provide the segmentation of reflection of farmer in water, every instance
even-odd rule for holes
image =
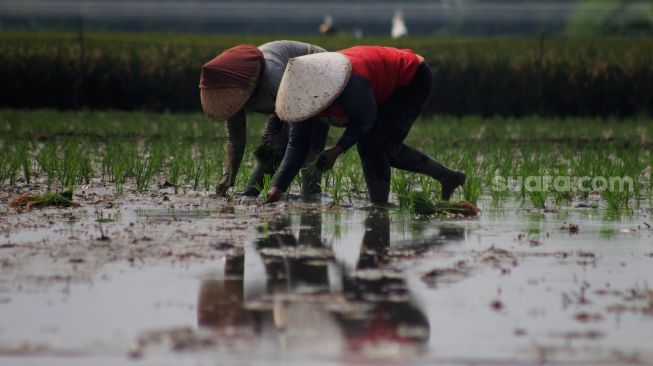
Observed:
[[[197,309],[198,325],[210,328],[216,331],[221,339],[234,342],[248,340],[254,340],[260,331],[261,316],[244,308],[244,254],[233,256],[228,256],[223,280],[204,280],[201,285]]]
[[[222,281],[212,280],[203,282],[198,301],[198,321],[200,325],[217,330],[222,343],[237,342],[243,340],[253,341],[252,336],[273,336],[275,345],[301,350],[313,347],[324,354],[341,353],[345,351],[359,351],[391,342],[401,346],[420,346],[429,339],[429,322],[420,309],[411,302],[406,282],[399,275],[375,277],[345,275],[344,267],[338,266],[344,291],[334,293],[329,278],[329,265],[336,265],[332,260],[328,261],[314,257],[280,256],[277,250],[305,247],[325,249],[321,236],[321,214],[302,215],[299,236],[294,236],[287,222],[277,221],[269,223],[270,234],[257,242],[257,249],[261,252],[267,279],[267,291],[256,298],[247,300],[269,302],[265,310],[245,310],[242,257],[228,257],[226,278]],[[386,262],[389,245],[389,219],[387,210],[371,212],[365,222],[366,229],[357,271],[380,270]],[[364,304],[370,309],[361,317],[329,309],[329,305],[342,304],[343,302],[353,304]],[[228,272],[234,268],[242,272],[235,277]]]
[[[335,126],[346,128],[336,145],[320,153],[316,165],[319,169],[331,169],[339,156],[356,144],[371,202],[377,204],[387,204],[390,191],[391,167],[427,175],[439,181],[442,186],[442,200],[448,200],[456,188],[464,184],[466,177],[463,172],[454,171],[420,151],[404,143],[409,131],[426,104],[433,88],[432,72],[422,57],[409,50],[375,46],[358,46],[335,52],[326,52],[298,57],[289,61],[280,86],[276,104],[276,111],[280,118],[291,123],[289,141],[280,171],[268,193],[268,201],[274,202],[280,199],[306,160],[314,130],[321,127],[312,120],[317,116]]]
[[[341,323],[345,332],[350,350],[358,351],[371,345],[390,342],[399,344],[414,345],[418,346],[426,343],[429,337],[430,329],[428,319],[424,314],[410,299],[410,293],[404,279],[400,276],[349,276],[344,279],[344,289],[349,301],[365,301],[373,298],[374,306],[369,317],[365,319],[342,319]],[[388,253],[390,246],[390,218],[387,210],[382,208],[371,211],[365,221],[365,229],[357,271],[372,271],[381,269],[386,265],[389,258]]]
[[[233,186],[244,154],[246,143],[246,111],[266,114],[270,115],[261,139],[261,144],[257,151],[258,164],[250,176],[244,196],[257,196],[264,180],[264,174],[273,175],[282,160],[288,138],[288,126],[280,121],[274,112],[275,101],[284,70],[289,59],[295,57],[325,51],[321,48],[310,44],[292,41],[275,41],[257,47],[250,45],[240,45],[227,50],[203,66],[200,81],[201,101],[204,112],[214,120],[221,121],[227,120],[227,159],[222,180],[217,188],[217,193],[223,195]],[[316,122],[317,126],[310,138],[311,151],[309,155],[314,156],[323,149],[329,125]],[[305,193],[319,192],[320,174],[303,176]]]

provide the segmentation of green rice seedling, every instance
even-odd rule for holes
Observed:
[[[112,168],[112,181],[114,185],[117,195],[123,195],[124,191],[124,186],[126,179],[126,175],[124,169],[124,165],[117,161]]]
[[[332,199],[331,205],[340,205],[344,196],[343,188],[343,173],[341,169],[331,169],[328,174],[326,182],[328,182],[322,186],[322,190],[330,195]]]
[[[9,177],[9,184],[13,186],[17,182],[19,174],[22,164],[22,158],[18,149],[15,147],[12,153],[13,155],[10,160],[8,173]]]
[[[77,145],[73,142],[68,142],[63,148],[63,158],[60,162],[59,171],[59,182],[62,190],[66,188],[71,187],[75,185],[78,172],[79,164],[79,155],[77,149]]]
[[[0,186],[1,188],[4,184],[4,183],[8,176],[8,166],[7,159],[4,159],[4,156],[0,161]]]
[[[606,200],[608,211],[612,213],[617,213],[628,208],[629,202],[637,190],[637,177],[632,177],[625,173],[627,170],[621,162],[609,161],[606,165],[606,171],[612,172],[612,175],[608,181],[608,185],[601,188],[602,197]],[[622,178],[627,179],[634,184],[630,185],[625,182],[623,185],[611,184],[609,181],[616,178],[618,179]]]
[[[134,177],[136,185],[136,189],[138,192],[142,192],[146,191],[149,187],[152,178],[155,172],[154,161],[156,161],[152,158],[148,159],[143,156],[139,156],[134,162]]]
[[[623,210],[627,210],[631,194],[627,189],[624,191],[619,191],[607,189],[602,192],[602,197],[606,200],[607,206],[608,211],[612,213],[617,213]]]
[[[566,187],[566,184],[560,184],[559,182],[557,187],[554,180],[551,190],[551,194],[553,198],[553,201],[556,207],[567,206],[571,204],[573,196],[572,197],[571,187]],[[564,177],[569,176],[570,172],[569,164],[558,162],[553,162],[548,165],[553,166],[553,168],[551,169],[554,179],[565,179]],[[562,177],[564,178],[556,178],[558,177]]]
[[[47,192],[51,191],[53,185],[56,180],[57,170],[57,146],[53,143],[46,143],[36,156],[36,159],[40,166],[42,171],[46,173],[47,179]]]
[[[548,191],[546,190],[536,190],[534,191],[530,191],[529,190],[528,195],[534,207],[539,208],[546,208],[546,204],[548,195]]]
[[[523,185],[525,191],[531,202],[534,207],[544,209],[542,208],[546,208],[547,199],[549,194],[549,187],[545,187],[543,183],[541,187],[525,187],[528,185],[528,181],[525,181]],[[532,176],[536,176],[536,174],[532,174]],[[544,177],[544,174],[540,175]]]
[[[114,140],[107,141],[107,143],[102,160],[102,177],[103,181],[108,176],[109,181],[113,183],[115,175],[114,172],[114,167],[119,164],[121,158],[122,152],[122,146],[119,142]]]
[[[472,172],[472,174],[468,174],[466,181],[462,188],[463,196],[465,200],[470,202],[476,204],[482,192],[482,186],[481,181],[478,175]]]
[[[86,150],[83,150],[79,158],[79,176],[78,181],[79,183],[90,184],[91,178],[94,173],[92,160],[91,153]]]
[[[150,181],[157,174],[162,170],[164,164],[165,154],[165,146],[161,143],[155,143],[150,147],[149,152],[150,152],[148,166],[148,171],[147,171],[150,176]]]
[[[250,176],[254,169],[254,160],[247,160],[241,165],[236,177],[235,187],[240,190],[244,190],[247,188],[247,184],[249,180],[249,176]]]
[[[267,196],[267,192],[269,192],[272,186],[273,181],[272,179],[272,175],[268,174],[264,174],[263,179],[263,181],[261,185],[257,186],[257,188],[261,193],[265,198]],[[267,198],[266,199],[266,203],[267,202]]]
[[[349,169],[348,170],[348,174],[350,185],[350,190],[355,194],[359,194],[361,190],[365,188],[365,183],[362,171],[362,167],[358,164],[353,163],[348,165]]]
[[[180,177],[182,166],[182,160],[178,157],[174,157],[169,167],[168,174],[169,181],[172,185],[174,189],[175,194],[177,194],[179,189],[180,181]]]
[[[440,197],[441,189],[441,184],[435,179],[425,175],[416,175],[420,185],[423,192],[427,193],[431,199],[436,199]]]
[[[400,208],[404,209],[408,209],[410,205],[410,195],[412,191],[414,186],[412,176],[410,173],[403,170],[397,170],[396,174],[392,174],[391,183],[392,190],[399,204]]]
[[[208,159],[204,159],[202,162],[202,180],[203,186],[205,191],[210,191],[214,178],[216,175],[216,166],[212,160]]]
[[[198,161],[196,161],[191,158],[187,161],[186,166],[187,171],[186,176],[187,174],[187,180],[192,184],[193,190],[197,191],[201,182],[203,165]]]
[[[29,146],[25,141],[21,141],[18,146],[15,158],[16,158],[17,162],[22,168],[23,176],[27,184],[31,184],[32,172],[32,160],[30,156]]]

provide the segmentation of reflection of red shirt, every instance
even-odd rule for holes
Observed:
[[[363,77],[369,82],[378,105],[384,103],[395,91],[398,88],[409,84],[412,80],[420,63],[419,59],[411,50],[377,46],[357,46],[338,51],[348,57],[352,65],[352,76],[356,76]],[[326,116],[330,115],[341,116],[347,115],[341,107],[336,105],[332,105],[319,115]]]

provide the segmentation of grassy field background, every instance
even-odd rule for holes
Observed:
[[[646,38],[490,38],[412,37],[399,39],[308,36],[255,36],[144,34],[121,33],[27,32],[2,32],[0,39],[0,106],[12,108],[86,108],[168,111],[199,111],[198,82],[201,65],[225,49],[241,43],[261,44],[275,39],[290,38],[320,45],[329,50],[336,50],[360,44],[383,45],[412,49],[426,57],[432,68],[435,80],[434,95],[426,109],[426,114],[519,116],[536,114],[554,116],[574,115],[583,116],[623,116],[650,115],[653,104],[653,42]]]

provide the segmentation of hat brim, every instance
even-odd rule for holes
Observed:
[[[289,123],[294,123],[306,120],[315,116],[331,105],[344,90],[351,75],[351,61],[344,55],[333,52],[324,52],[290,59],[288,63],[278,91],[275,107],[276,114],[282,120]]]
[[[241,109],[242,109],[252,95],[253,91],[240,88],[230,88],[226,89],[200,89],[201,104],[205,114],[216,121],[225,121],[237,113]]]

